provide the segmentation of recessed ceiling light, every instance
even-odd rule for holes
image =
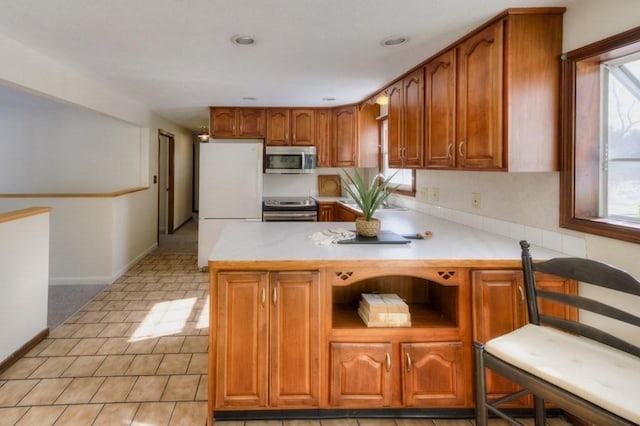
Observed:
[[[404,44],[408,41],[408,37],[396,36],[392,36],[387,38],[386,38],[381,41],[381,45],[384,47],[389,47],[396,46]]]
[[[231,38],[232,42],[237,45],[244,46],[252,45],[255,43],[255,39],[251,36],[245,35],[237,35]]]
[[[329,102],[330,101],[334,101],[337,99],[333,97],[323,97],[322,100],[325,101]]]
[[[258,99],[255,97],[246,96],[241,99],[249,101],[254,101]]]

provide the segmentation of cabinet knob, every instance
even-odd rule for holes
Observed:
[[[386,365],[387,372],[391,370],[391,360],[390,355],[388,352],[385,357]]]
[[[412,361],[409,353],[407,351],[406,353],[406,363],[407,367],[406,368],[407,372],[411,371],[412,367]]]

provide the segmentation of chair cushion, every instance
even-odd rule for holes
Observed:
[[[529,324],[521,328],[487,342],[485,348],[487,352],[515,366],[585,399],[624,418],[640,424],[640,402],[637,389],[640,384],[640,358],[634,356],[589,339],[569,334],[550,327]]]

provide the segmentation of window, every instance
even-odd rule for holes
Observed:
[[[563,117],[560,222],[562,227],[628,241],[640,242],[640,27],[567,53],[563,66]]]
[[[381,162],[380,167],[382,174],[386,177],[390,176],[396,173],[391,181],[392,186],[399,185],[397,192],[407,195],[415,195],[415,169],[399,169],[389,168],[389,163],[388,159],[389,155],[388,150],[388,118],[383,118],[380,122],[380,146],[381,150],[379,158]]]

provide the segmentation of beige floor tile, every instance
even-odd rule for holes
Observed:
[[[127,402],[147,402],[160,401],[160,398],[164,390],[169,378],[168,376],[139,376],[127,398]]]
[[[14,406],[38,384],[40,380],[17,380],[13,381],[9,381],[0,388],[0,407],[10,407]]]
[[[283,422],[280,420],[254,420],[252,421],[247,421],[245,422],[245,426],[282,426]]]
[[[119,323],[121,324],[115,323],[117,324],[100,324],[105,326],[102,331],[98,335],[98,337],[124,337],[129,336],[128,332],[130,328],[131,324],[123,323]]]
[[[399,426],[434,426],[434,424],[433,420],[427,419],[396,419],[396,424]],[[464,425],[466,426],[470,426],[467,420],[466,422],[466,419]]]
[[[148,338],[146,339],[130,342],[129,346],[126,351],[127,354],[151,354],[156,344],[157,344],[158,338]]]
[[[0,375],[0,379],[23,379],[28,377],[39,367],[47,360],[44,358],[21,358],[19,360]]]
[[[91,425],[103,407],[103,404],[84,404],[82,405],[78,405],[68,406],[56,422],[54,426],[72,426]]]
[[[77,330],[77,331],[71,336],[75,338],[79,338],[98,337],[102,332],[106,326],[105,324],[95,324],[73,324],[74,326],[77,325],[81,326]]]
[[[106,342],[106,338],[84,338],[73,347],[74,348],[67,353],[71,356],[74,355],[95,355],[99,348]]]
[[[93,300],[87,304],[81,309],[84,311],[98,311],[103,310],[103,309],[107,304],[107,302],[103,301]]]
[[[61,405],[59,406],[49,406],[31,407],[21,419],[16,424],[16,426],[44,426],[53,425],[55,422],[66,408],[66,406]]]
[[[92,376],[106,358],[105,356],[79,356],[61,375],[61,377],[77,377]]]
[[[198,353],[193,355],[187,371],[188,374],[207,374],[208,370],[208,353]]]
[[[206,353],[208,348],[208,338],[205,336],[187,336],[180,352],[187,353],[185,352],[198,353],[196,352]]]
[[[283,422],[283,426],[321,426],[321,424],[320,420],[302,419],[298,419],[294,420],[284,420]]]
[[[394,419],[390,419],[368,418],[360,418],[359,417],[358,422],[360,426],[395,426],[396,424]]]
[[[124,354],[129,344],[129,337],[113,337],[111,338],[107,338],[104,344],[97,350],[96,354],[110,355],[119,354]]]
[[[32,357],[39,356],[40,353],[49,346],[53,343],[54,339],[49,338],[44,340],[39,343],[26,354],[25,357]]]
[[[201,376],[195,375],[178,375],[170,377],[162,397],[162,401],[194,401],[199,382]]]
[[[48,337],[52,339],[61,338],[72,337],[72,335],[78,331],[82,326],[81,324],[62,324],[50,333]]]
[[[103,318],[107,315],[107,312],[101,311],[88,311],[90,312],[85,312],[78,318],[74,322],[79,324],[92,323],[100,323]]]
[[[38,356],[63,356],[73,349],[78,342],[80,342],[80,339],[70,338],[66,338],[62,339],[56,339],[45,349]]]
[[[94,403],[101,403],[124,402],[127,396],[131,390],[137,378],[135,377],[107,377],[91,400]]]
[[[128,316],[128,312],[126,311],[111,311],[100,321],[103,323],[119,323],[124,322],[126,317]],[[109,302],[112,303],[118,303],[116,302]]]
[[[92,426],[110,426],[131,425],[134,416],[139,407],[139,403],[117,403],[113,404],[105,404],[94,422]]]
[[[346,418],[344,419],[325,419],[321,420],[321,425],[324,426],[358,426],[358,421],[355,419],[350,419]]]
[[[200,378],[198,388],[196,394],[195,400],[198,401],[207,401],[208,399],[208,375],[202,375]]]
[[[139,292],[129,291],[123,300],[128,301],[144,301],[145,304],[148,304],[148,302],[144,300],[146,293],[141,291]]]
[[[54,358],[49,358],[28,377],[33,378],[49,378],[60,377],[67,368],[75,361],[77,357],[52,357]]]
[[[156,374],[162,375],[167,374],[167,375],[174,374],[183,374],[187,373],[191,360],[193,354],[166,354],[162,360],[159,366]]]
[[[136,355],[133,361],[125,373],[125,375],[151,375],[156,374],[156,371],[161,362],[164,355],[160,354],[148,354],[146,355]]]
[[[129,311],[146,311],[148,308],[149,303],[147,301],[139,300],[131,300],[133,301],[128,301],[126,306],[124,310]]]
[[[183,426],[206,425],[208,408],[206,402],[177,402],[173,411],[170,423],[171,426]]]
[[[141,403],[139,408],[133,420],[133,424],[138,425],[150,425],[159,426],[168,425],[169,423],[174,406],[174,402],[155,402],[151,403]]]
[[[71,383],[70,383],[54,403],[58,404],[77,404],[88,403],[105,380],[103,377],[82,377],[73,379]]]
[[[179,353],[182,346],[184,342],[185,336],[166,336],[164,337],[160,337],[157,344],[154,349],[153,353],[166,353],[164,354],[173,353]]]
[[[125,292],[108,291],[104,293],[104,298],[103,296],[102,300],[107,301],[111,301],[124,300],[124,299],[127,294],[126,292]]]
[[[94,376],[114,376],[123,375],[129,367],[132,362],[134,358],[134,355],[108,355],[101,365],[94,374]]]
[[[105,303],[104,307],[100,310],[107,311],[124,311],[126,308],[129,302],[125,300],[124,300],[119,301],[102,302],[100,303]],[[105,317],[102,322],[112,322],[110,321],[105,321],[106,317]]]
[[[18,421],[29,409],[29,407],[13,407],[9,408],[0,408],[0,426],[11,426],[15,425]]]
[[[215,425],[218,426],[244,426],[246,422],[242,421],[236,421],[228,420],[226,421],[215,421]],[[358,424],[354,425],[357,426],[357,425]]]
[[[32,388],[30,392],[21,399],[17,405],[21,406],[40,405],[51,405],[60,395],[71,382],[72,378],[59,378],[55,379],[41,379],[38,384]]]

